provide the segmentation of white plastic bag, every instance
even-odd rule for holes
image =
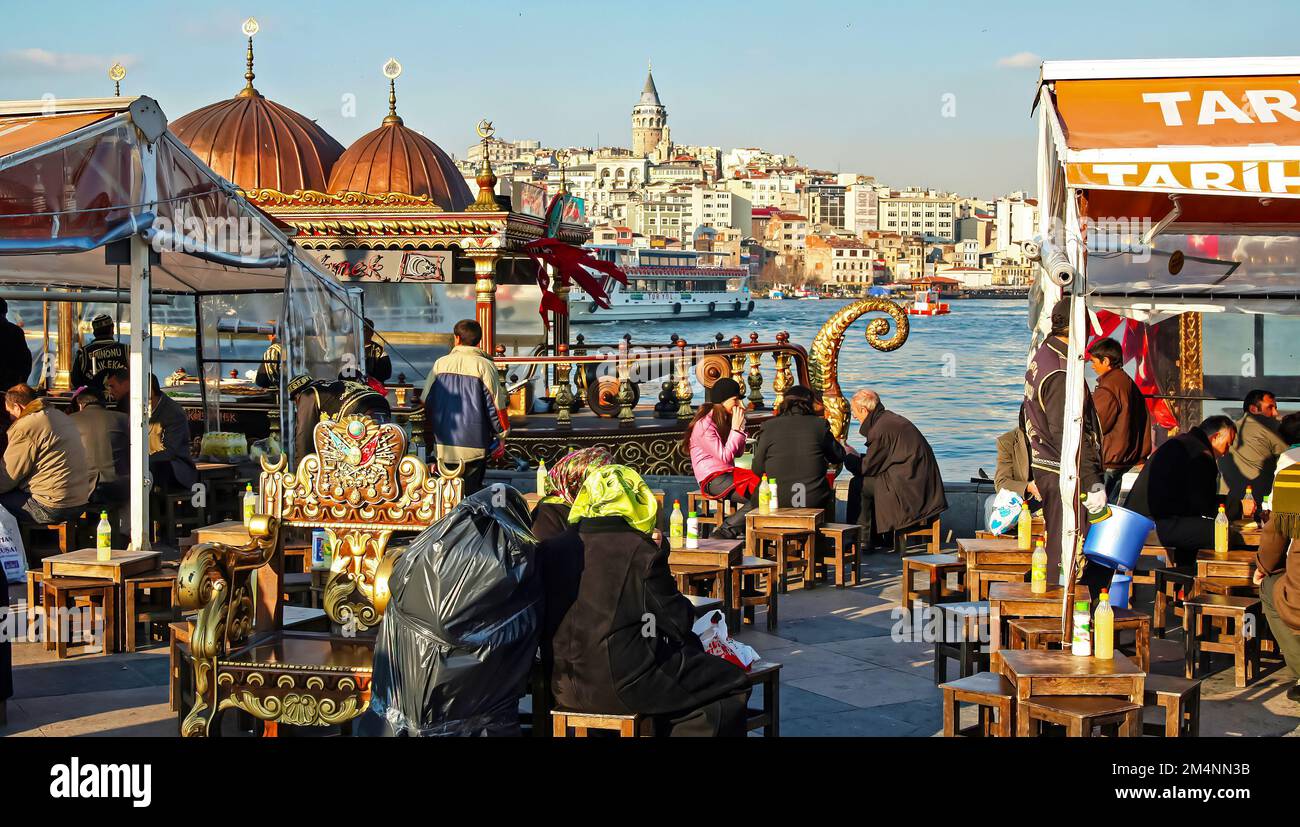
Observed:
[[[728,634],[725,618],[722,612],[714,610],[699,618],[693,625],[692,630],[699,638],[706,652],[723,658],[748,671],[751,664],[759,660],[760,656],[752,647],[730,638]]]
[[[16,518],[0,505],[0,564],[3,568],[6,581],[11,584],[26,582],[27,562]]]
[[[990,532],[1000,535],[1006,533],[1016,526],[1019,519],[1024,501],[1020,496],[1007,489],[1000,489],[993,500],[992,506],[987,518],[987,525]]]

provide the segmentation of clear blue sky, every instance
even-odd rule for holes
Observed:
[[[536,138],[546,144],[630,144],[629,116],[651,58],[675,142],[790,151],[812,166],[873,174],[888,184],[932,186],[985,196],[1032,187],[1035,161],[1030,107],[1039,59],[1263,55],[1295,54],[1300,7],[1297,2],[1146,2],[784,2],[717,0],[713,2],[472,2],[281,2],[180,4],[139,0],[125,4],[72,0],[5,4],[7,42],[0,49],[0,98],[83,97],[112,93],[104,71],[114,57],[129,66],[123,92],[155,96],[171,118],[234,93],[243,85],[244,45],[239,23],[250,14],[258,18],[256,85],[262,93],[315,119],[345,145],[377,125],[386,110],[386,87],[379,67],[392,54],[406,67],[399,84],[399,109],[407,122],[459,157],[474,140],[474,125],[482,116],[493,119],[502,138]],[[957,118],[941,117],[942,96],[955,94]],[[358,101],[355,118],[343,117],[343,97],[350,92]]]

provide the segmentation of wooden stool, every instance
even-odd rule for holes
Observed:
[[[1144,734],[1171,737],[1197,737],[1199,733],[1199,709],[1201,680],[1190,680],[1158,674],[1148,674],[1145,679],[1144,702],[1145,706],[1158,706],[1163,710],[1164,724],[1150,724],[1144,726]]]
[[[49,577],[42,580],[42,603],[45,614],[45,649],[54,650],[59,659],[67,658],[68,635],[63,634],[57,610],[67,611],[74,608],[78,598],[84,598],[101,607],[103,629],[101,655],[106,655],[115,651],[117,619],[116,612],[116,586],[112,581],[99,579],[64,577]],[[88,633],[83,628],[83,637]],[[67,631],[71,631],[71,623]]]
[[[803,588],[812,588],[814,575],[814,562],[816,551],[817,531],[792,528],[751,528],[748,535],[755,545],[757,556],[768,557],[767,550],[769,542],[773,547],[771,559],[777,561],[779,578],[779,592],[786,593],[788,586],[789,573],[793,563],[801,562]]]
[[[965,566],[955,554],[926,554],[906,557],[902,559],[902,574],[901,605],[904,610],[908,610],[916,599],[925,596],[929,605],[936,606],[942,602],[963,599],[965,590],[949,590],[946,585],[948,574],[957,574],[959,584],[964,585],[965,573]],[[924,572],[927,576],[927,587],[923,590],[915,590],[914,585],[914,575],[918,572]]]
[[[903,530],[894,532],[894,550],[901,555],[913,553],[938,554],[941,547],[940,524],[939,518],[935,518],[926,524]]]
[[[724,580],[727,569],[721,566],[702,564],[670,564],[670,569],[674,576],[679,590],[684,595],[701,595],[721,599],[725,598]]]
[[[780,685],[779,675],[782,664],[760,660],[752,663],[746,677],[752,693],[752,687],[761,685],[763,692],[762,706],[758,709],[747,707],[746,732],[763,729],[763,737],[772,738],[779,737],[780,723],[779,689]]]
[[[286,544],[283,550],[285,559],[285,572],[310,573],[312,566],[310,546],[295,546]],[[297,558],[296,563],[290,564],[290,558]]]
[[[39,524],[22,521],[18,521],[20,537],[23,543],[24,552],[28,554],[28,560],[31,564],[32,559],[28,550],[34,547],[31,538],[33,532],[48,531],[55,535],[59,553],[67,553],[80,547],[76,542],[83,515],[77,515],[60,522],[44,524]]]
[[[1008,620],[1008,649],[1049,649],[1052,644],[1061,644],[1061,620],[1054,618],[1016,618]]]
[[[851,524],[825,523],[819,529],[819,533],[830,545],[828,556],[834,572],[834,582],[837,587],[844,587],[845,583],[845,567],[848,566],[848,585],[857,585],[859,581],[859,544],[858,539],[860,526]]]
[[[194,624],[188,620],[169,623],[169,703],[172,711],[177,712],[188,709],[190,705],[181,701],[185,698],[187,683],[192,677],[192,670],[189,665],[189,646]]]
[[[1249,578],[1225,577],[1198,577],[1194,579],[1195,584],[1193,594],[1199,595],[1244,596],[1242,597],[1257,596],[1258,591]]]
[[[1148,671],[1150,662],[1150,641],[1152,620],[1145,613],[1129,608],[1112,608],[1115,650],[1126,650],[1127,644],[1122,645],[1119,639],[1121,632],[1135,631],[1135,638],[1131,654],[1137,664],[1143,671]]]
[[[151,625],[156,622],[169,624],[178,619],[179,614],[175,606],[174,597],[177,567],[165,565],[157,571],[126,578],[123,583],[124,607],[123,617],[125,628],[125,652],[135,652],[137,648],[137,635],[140,624],[144,622],[147,640]],[[165,591],[165,603],[141,611],[138,602],[145,592]]]
[[[733,513],[736,506],[729,499],[715,500],[707,497],[699,490],[688,492],[686,514],[695,511],[701,539],[710,536],[712,530],[722,526],[725,518]]]
[[[42,605],[42,594],[41,585],[43,577],[42,568],[33,568],[26,572],[26,597],[29,622],[37,606]]]
[[[312,574],[308,573],[287,573],[283,575],[282,584],[283,597],[286,603],[295,603],[295,595],[303,595],[307,598],[302,605],[309,605],[316,609],[317,598],[312,591]]]
[[[651,737],[653,733],[653,719],[636,714],[621,715],[617,714],[580,713],[558,710],[551,710],[553,736],[561,738],[575,737],[580,738],[588,737],[589,730],[598,730],[614,732],[618,737]]]
[[[950,658],[958,661],[960,678],[966,678],[982,670],[987,670],[989,665],[989,654],[983,650],[988,637],[987,626],[990,605],[984,601],[941,604],[932,608],[940,612],[941,621],[939,639],[934,642],[934,682],[942,685],[947,679],[947,661]]]
[[[1172,558],[1172,554],[1161,547],[1145,547],[1139,557],[1137,563],[1131,572],[1131,586],[1155,586],[1155,572],[1160,569],[1168,567]]]
[[[156,542],[171,546],[177,546],[177,538],[185,536],[195,529],[208,525],[206,506],[197,507],[192,504],[193,493],[189,488],[165,490],[156,485],[152,491],[151,513],[156,515],[155,524]]]
[[[776,631],[778,619],[778,594],[775,585],[777,563],[746,555],[740,562],[730,568],[732,603],[732,614],[737,631],[745,623],[754,623],[754,609],[758,606],[766,606],[766,627],[769,632]]]
[[[968,596],[973,600],[987,600],[989,587],[996,582],[1023,582],[1030,571],[1030,565],[1010,564],[994,564],[967,569],[967,588]]]
[[[1158,637],[1165,638],[1169,609],[1172,608],[1176,617],[1182,617],[1182,600],[1194,590],[1195,578],[1190,574],[1174,568],[1163,568],[1154,570],[1155,596],[1153,630]],[[1183,594],[1182,598],[1178,597],[1180,590]]]
[[[1104,696],[1034,696],[1019,703],[1017,709],[1018,736],[1039,736],[1043,722],[1065,727],[1067,737],[1091,737],[1094,729],[1111,729],[1118,737],[1136,737],[1140,734],[1141,706],[1126,700]]]
[[[975,735],[987,737],[1012,737],[1014,730],[1015,690],[1011,683],[1003,676],[989,672],[980,673],[942,684],[944,717],[943,732],[944,737]],[[958,704],[963,702],[977,704],[979,720],[977,724],[964,730],[958,730],[959,710]]]
[[[1257,630],[1261,615],[1259,598],[1208,594],[1189,598],[1184,601],[1185,666],[1184,677],[1191,680],[1196,677],[1197,668],[1208,669],[1209,655],[1214,652],[1232,654],[1234,659],[1234,680],[1236,688],[1244,688],[1250,679],[1258,678],[1260,665],[1259,658],[1260,652],[1258,634],[1246,635],[1246,616],[1250,616]],[[1210,639],[1206,630],[1205,618],[1225,617],[1230,628],[1220,631],[1215,629],[1215,637]],[[1224,641],[1225,635],[1231,639]]]
[[[692,605],[692,609],[694,616],[697,620],[707,614],[715,610],[719,611],[724,610],[724,601],[720,598],[707,596],[683,594]]]

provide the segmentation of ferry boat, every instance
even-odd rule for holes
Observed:
[[[749,272],[743,268],[705,264],[703,258],[710,254],[692,250],[673,250],[612,245],[589,245],[588,249],[599,259],[617,264],[627,274],[628,284],[623,285],[606,276],[603,282],[611,304],[611,308],[600,308],[585,291],[575,286],[569,296],[569,317],[571,324],[629,320],[650,320],[680,318],[744,318],[754,309],[754,303],[748,285]]]
[[[939,291],[935,289],[919,289],[915,291],[912,304],[906,308],[906,312],[911,315],[928,316],[945,315],[951,312],[949,303],[941,302]]]

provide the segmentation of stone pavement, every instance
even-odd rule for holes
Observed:
[[[825,586],[806,591],[796,589],[781,597],[781,623],[775,635],[747,628],[738,635],[766,659],[782,662],[781,716],[783,736],[934,736],[942,731],[940,693],[932,682],[932,647],[923,643],[895,642],[891,635],[899,591],[899,560],[894,554],[864,557],[863,579],[858,587],[841,589]],[[176,719],[167,704],[167,649],[161,645],[140,653],[105,658],[87,655],[58,662],[38,644],[14,645],[15,696],[8,704],[8,724],[0,729],[0,735],[175,735]],[[1265,660],[1265,676],[1244,689],[1233,688],[1229,661],[1220,657],[1214,664],[1219,670],[1203,686],[1201,735],[1266,736],[1300,735],[1300,706],[1287,700],[1284,693],[1294,678],[1276,663]],[[1164,640],[1153,640],[1153,671],[1177,675],[1182,669],[1181,631]],[[11,587],[11,605],[22,601],[22,588]]]

